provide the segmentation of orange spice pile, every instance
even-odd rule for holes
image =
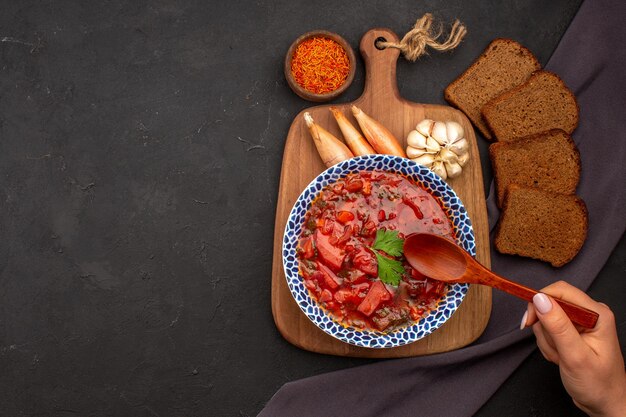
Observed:
[[[323,94],[331,92],[337,89],[346,81],[350,68],[350,63],[348,55],[342,46],[332,39],[325,37],[313,37],[302,42],[295,50],[291,63],[291,71],[294,78],[299,85],[308,91],[319,94]]]

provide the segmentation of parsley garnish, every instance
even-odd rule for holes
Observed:
[[[388,258],[382,255],[377,252],[375,252],[378,264],[378,274],[381,281],[387,284],[398,286],[400,282],[402,274],[406,272],[401,262],[394,259]]]
[[[392,230],[385,230],[379,229],[376,234],[376,238],[374,244],[372,248],[384,251],[391,256],[397,257],[403,255],[403,248],[404,240],[398,237],[398,231]]]
[[[398,237],[398,231],[390,231],[379,229],[377,232],[375,241],[372,247],[377,259],[378,267],[378,275],[382,282],[395,286],[399,285],[402,275],[406,272],[400,261],[381,255],[378,250],[382,251],[390,256],[397,257],[403,255],[403,240]]]

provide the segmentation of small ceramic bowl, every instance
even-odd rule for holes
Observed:
[[[284,69],[284,73],[289,86],[297,95],[306,100],[317,102],[322,102],[329,101],[337,97],[341,94],[349,87],[353,80],[355,75],[356,59],[354,51],[347,41],[336,33],[322,30],[316,30],[305,33],[294,41],[290,47],[285,58]],[[347,54],[350,62],[350,69],[346,80],[340,87],[333,91],[323,94],[316,94],[300,86],[294,78],[291,72],[291,64],[294,53],[300,43],[314,37],[325,37],[333,40],[343,47]]]
[[[323,187],[353,172],[380,170],[403,175],[430,193],[440,204],[452,224],[458,244],[474,257],[476,253],[475,239],[469,216],[460,199],[444,180],[425,167],[417,164],[408,159],[386,155],[368,155],[349,159],[329,168],[312,181],[297,199],[288,219],[283,239],[283,266],[289,290],[302,311],[315,325],[328,334],[344,342],[361,347],[374,348],[391,348],[414,342],[428,335],[441,326],[451,317],[463,300],[469,287],[467,284],[455,284],[450,286],[435,308],[424,317],[406,326],[387,332],[357,329],[340,324],[312,298],[300,273],[296,250],[301,233],[305,214]]]

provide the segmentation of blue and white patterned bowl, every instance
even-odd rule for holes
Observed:
[[[459,244],[474,257],[476,252],[474,233],[468,214],[460,199],[445,181],[428,169],[408,159],[386,155],[367,155],[346,160],[324,171],[309,184],[296,201],[288,219],[283,240],[283,266],[289,289],[300,308],[309,319],[326,333],[344,342],[361,347],[374,348],[388,348],[400,346],[416,341],[428,335],[445,323],[456,310],[464,298],[469,287],[467,284],[453,284],[432,312],[413,324],[386,333],[347,327],[335,321],[311,296],[300,275],[296,249],[302,229],[305,214],[323,187],[353,172],[379,170],[403,175],[429,191],[438,200],[451,221]]]

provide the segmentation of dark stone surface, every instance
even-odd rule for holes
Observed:
[[[282,75],[282,61],[289,44],[304,31],[320,28],[338,32],[356,48],[362,34],[371,27],[390,27],[402,36],[425,11],[450,23],[457,16],[469,27],[469,35],[457,52],[428,56],[416,63],[398,62],[398,83],[403,97],[416,102],[443,103],[442,90],[496,37],[511,37],[527,45],[545,64],[580,4],[568,1],[488,2],[447,1],[374,3],[352,1],[317,4],[300,1],[255,2],[113,1],[99,2],[3,2],[0,17],[0,325],[0,415],[7,416],[131,415],[136,416],[254,416],[283,382],[371,362],[367,360],[323,356],[303,351],[284,341],[275,328],[270,309],[270,280],[274,215],[284,140],[293,116],[310,105],[290,92]],[[576,412],[560,386],[557,370],[534,354],[478,414],[482,416],[572,415]],[[623,240],[591,292],[616,308],[623,334],[624,255],[626,250]],[[363,88],[363,65],[359,65],[355,82],[339,102],[355,100]],[[487,185],[491,178],[484,140],[479,139]]]

